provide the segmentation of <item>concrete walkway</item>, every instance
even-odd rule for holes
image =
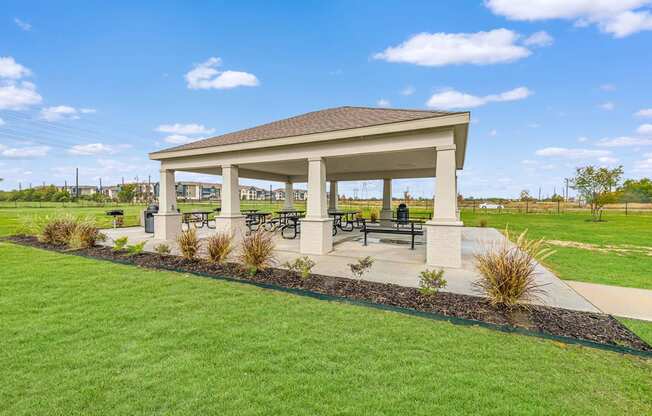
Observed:
[[[622,317],[652,321],[652,290],[621,287],[591,283],[567,281],[568,285],[594,305],[601,310],[606,313]]]

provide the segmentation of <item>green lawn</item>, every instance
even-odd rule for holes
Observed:
[[[507,225],[515,234],[528,228],[528,236],[564,242],[574,242],[583,247],[555,245],[556,253],[544,262],[563,279],[648,289],[652,289],[652,215],[625,215],[621,213],[607,213],[604,218],[608,221],[598,223],[587,221],[589,215],[585,213],[544,214],[488,213],[466,211],[461,214],[466,226],[478,226],[482,219],[487,220],[487,226],[496,228],[503,231]]]
[[[231,283],[166,272],[158,272],[0,243],[0,317],[0,414],[15,415],[48,414],[249,414],[385,414],[389,415],[480,414],[648,415],[652,413],[652,360],[471,327],[466,327],[362,307],[323,301]]]

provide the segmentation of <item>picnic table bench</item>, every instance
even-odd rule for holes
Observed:
[[[415,244],[415,238],[417,235],[422,236],[424,232],[422,227],[423,221],[416,219],[403,219],[399,220],[393,220],[391,221],[397,225],[391,227],[383,226],[371,226],[370,228],[364,220],[361,232],[364,233],[364,245],[367,246],[367,234],[384,234],[407,235],[411,235],[411,245],[410,249],[414,250]]]

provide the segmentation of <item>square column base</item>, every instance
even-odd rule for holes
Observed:
[[[158,213],[154,215],[154,239],[158,240],[175,241],[177,237],[182,231],[181,224],[181,213]]]
[[[424,226],[426,233],[426,262],[428,266],[433,266],[455,268],[460,268],[462,264],[461,258],[462,252],[462,223],[458,221],[452,222],[441,222],[429,221]]]
[[[244,237],[247,231],[246,222],[245,216],[241,215],[235,215],[231,216],[215,216],[215,229],[216,233],[225,233],[233,235],[235,239],[240,239]]]
[[[392,221],[393,217],[393,213],[392,209],[382,209],[380,212],[380,225],[385,227],[387,226],[391,226],[393,225]]]
[[[300,247],[300,252],[303,254],[310,254],[321,255],[329,253],[333,247],[333,238],[332,234],[333,230],[333,219],[327,218],[307,219],[305,218],[301,220]]]

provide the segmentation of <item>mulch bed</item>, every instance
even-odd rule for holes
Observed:
[[[535,332],[648,352],[652,352],[652,347],[610,315],[576,311],[559,308],[535,305],[508,310],[491,306],[486,298],[445,292],[440,292],[434,297],[423,296],[417,289],[403,286],[315,274],[305,280],[286,270],[277,268],[269,268],[252,277],[236,264],[228,264],[222,267],[203,260],[187,260],[180,257],[146,252],[131,256],[102,246],[86,249],[71,251],[63,247],[41,243],[33,236],[13,236],[6,240],[19,244],[55,251],[132,264],[145,268],[174,270],[218,277],[224,277],[294,289],[299,289],[319,294],[437,314],[450,317],[524,329]]]

